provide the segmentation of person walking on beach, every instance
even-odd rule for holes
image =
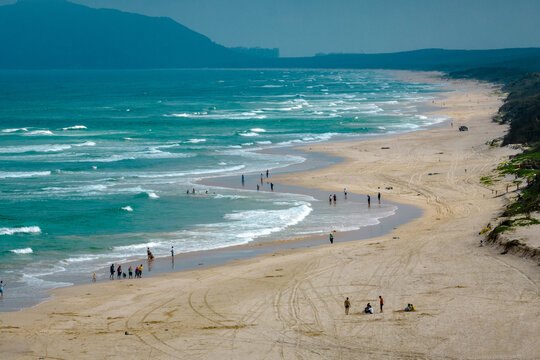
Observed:
[[[369,206],[370,208],[370,202],[371,200],[370,195],[367,195],[368,208]]]
[[[270,183],[271,191],[274,191],[274,184],[272,183]]]
[[[257,186],[257,191],[259,191],[260,187],[258,183]]]
[[[174,246],[171,246],[171,257],[174,258]]]
[[[6,284],[2,281],[0,281],[0,297],[3,297],[4,295],[4,289]]]
[[[351,306],[351,304],[348,297],[347,297],[345,301],[344,302],[345,311],[345,315],[348,315],[349,314],[349,310]]]
[[[383,311],[384,299],[380,296],[379,295],[380,310],[381,314]]]
[[[95,283],[97,280],[96,274],[94,271],[92,278],[92,282]]]
[[[261,172],[260,177],[260,181],[262,185],[263,183],[263,175]]]
[[[381,201],[381,194],[382,193],[378,192],[378,202],[380,205]]]
[[[110,269],[110,280],[113,280],[114,279],[115,269],[114,264],[115,263],[111,264]]]
[[[130,266],[128,270],[129,278],[130,279],[134,278],[133,277],[133,269],[131,265]]]
[[[266,178],[270,177],[269,176],[269,171],[267,168],[266,173]]]
[[[333,200],[335,204],[337,202],[337,198],[336,194],[333,194]]]
[[[329,202],[331,205],[332,201],[332,196],[330,193],[329,198]]]
[[[347,197],[347,190],[348,189],[344,188],[344,194],[345,200]]]
[[[334,238],[332,233],[330,233],[329,236],[329,240],[331,244],[333,244],[333,240]]]
[[[122,272],[122,268],[120,264],[117,269],[117,279],[121,279]]]

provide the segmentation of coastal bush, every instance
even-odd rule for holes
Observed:
[[[504,103],[495,117],[503,123],[510,123],[510,128],[503,141],[503,145],[519,143],[524,144],[529,144],[540,141],[540,73],[531,73],[518,80],[505,85],[503,89],[509,93]]]

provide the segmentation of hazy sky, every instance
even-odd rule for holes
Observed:
[[[278,47],[282,56],[308,56],[320,52],[390,52],[423,48],[472,49],[515,47],[540,47],[540,0],[72,0],[79,3],[95,7],[107,7],[154,16],[167,16],[225,46]],[[0,0],[0,4],[10,1]]]

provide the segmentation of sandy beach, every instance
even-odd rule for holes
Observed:
[[[453,81],[449,88],[457,89],[431,104],[442,114],[452,118],[453,123],[432,129],[356,142],[323,143],[309,146],[306,150],[344,157],[345,161],[323,169],[274,177],[272,181],[340,193],[345,187],[351,192],[372,195],[372,206],[377,206],[377,192],[381,191],[382,199],[418,206],[424,210],[423,216],[378,238],[342,243],[337,232],[333,245],[277,251],[261,256],[203,269],[166,274],[144,279],[103,282],[54,290],[52,299],[32,308],[0,315],[0,352],[2,359],[394,359],[540,359],[540,272],[536,263],[511,255],[503,255],[495,248],[479,246],[479,230],[499,214],[506,201],[481,184],[479,179],[517,151],[510,148],[490,148],[487,142],[504,134],[507,128],[492,122],[491,117],[501,105],[501,97],[492,85],[468,81]],[[342,305],[347,296],[352,304],[350,315],[345,315]],[[375,315],[365,315],[362,310],[369,301],[375,309]],[[416,312],[403,312],[407,303],[414,303]],[[384,298],[384,312],[379,311],[378,295]],[[459,125],[468,125],[469,132],[458,132]],[[415,74],[403,72],[401,77],[414,79]]]

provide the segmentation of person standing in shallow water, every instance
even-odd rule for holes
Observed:
[[[345,314],[347,315],[349,314],[349,310],[351,306],[351,304],[348,297],[347,297],[345,301],[344,300]]]
[[[330,233],[329,236],[329,240],[332,245],[333,243],[334,238],[332,233]]]
[[[270,177],[269,176],[269,171],[267,168],[266,173],[266,178]]]
[[[370,202],[371,200],[370,195],[367,195],[368,208],[369,206],[370,208]]]
[[[114,279],[115,269],[114,264],[115,263],[111,264],[110,269],[110,279],[112,280]]]
[[[243,186],[245,183],[245,179],[244,174],[242,174],[241,178],[241,182]]]
[[[380,205],[381,201],[381,194],[382,193],[378,192],[378,202]]]

